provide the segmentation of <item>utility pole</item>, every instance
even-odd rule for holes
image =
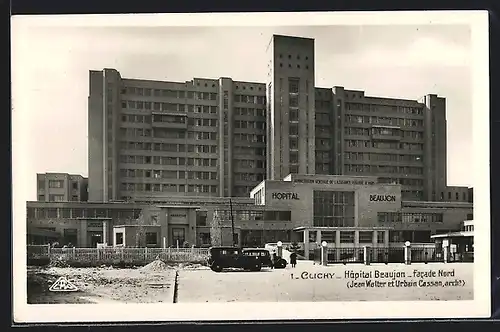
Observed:
[[[230,216],[231,220],[232,238],[232,243],[234,247],[236,244],[234,238],[235,240],[234,225],[234,221],[232,207],[232,201],[230,197],[229,201],[230,205]]]

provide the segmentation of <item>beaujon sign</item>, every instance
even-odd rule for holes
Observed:
[[[396,196],[394,195],[386,195],[374,194],[370,194],[369,198],[370,202],[395,202],[396,200]]]

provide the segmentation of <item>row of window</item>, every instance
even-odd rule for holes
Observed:
[[[236,160],[235,163],[237,168],[258,168],[265,169],[266,167],[266,162],[263,160]]]
[[[416,139],[423,139],[423,132],[419,131],[405,131],[400,129],[390,128],[367,128],[345,127],[345,135],[354,135],[365,136],[374,135],[393,136]]]
[[[147,88],[131,87],[126,87],[121,90],[121,93],[130,95],[139,96],[153,97],[176,98],[183,98],[199,100],[217,100],[217,94],[210,92],[202,92],[192,91],[178,90],[156,89]]]
[[[120,163],[139,164],[144,164],[167,165],[172,165],[173,161],[168,159],[168,157],[155,156],[131,155],[120,155],[119,159]],[[200,153],[210,153],[209,146],[198,146],[198,149],[193,152]],[[190,166],[195,166],[194,161],[197,158],[186,158],[186,164]],[[183,162],[183,159],[179,158],[178,162]]]
[[[385,142],[365,140],[346,140],[346,147],[367,148],[391,149],[397,149],[417,151],[422,151],[424,146],[422,143],[390,142]]]
[[[343,153],[346,160],[365,161],[373,161],[404,162],[423,162],[423,156],[417,155],[392,154],[374,153],[350,152]]]
[[[421,115],[423,114],[423,107],[411,107],[391,105],[380,105],[365,103],[358,103],[346,102],[345,105],[346,110],[367,111],[377,112],[378,111],[390,111],[402,113],[406,114]]]
[[[63,188],[64,186],[64,180],[49,180],[49,188]]]
[[[259,211],[237,210],[232,211],[232,216],[235,221],[252,221],[256,220],[277,221],[291,221],[291,211]],[[216,210],[215,213],[223,220],[231,220],[231,210]]]
[[[120,144],[122,149],[135,150],[153,151],[174,152],[185,152],[208,153],[217,153],[217,145],[204,145],[182,144],[160,143],[134,142],[129,142],[121,142]]]
[[[419,167],[400,166],[400,167],[396,166],[378,165],[366,165],[346,164],[346,170],[350,172],[371,173],[389,173],[408,174],[419,175],[423,174],[423,168]]]
[[[406,186],[423,186],[423,181],[422,179],[400,178],[396,178],[380,177],[379,179],[379,183],[394,184],[398,184]],[[369,171],[365,171],[365,168],[353,168],[347,167],[348,166],[354,166],[352,165],[346,165],[346,166],[347,170],[351,172],[362,173],[366,173],[373,174],[375,173],[370,173]]]
[[[261,96],[241,95],[235,95],[234,97],[234,101],[237,102],[265,105],[266,103],[266,98],[265,96]]]
[[[117,209],[93,208],[27,208],[27,216],[29,219],[64,218],[96,218],[131,219],[137,219],[141,213],[141,209],[123,209],[125,208]]]
[[[378,222],[381,223],[443,223],[443,213],[411,213],[389,212],[380,212],[376,215],[378,215]]]
[[[399,126],[412,127],[423,127],[423,120],[415,119],[400,118],[390,117],[366,116],[346,115],[344,120],[348,123],[368,124],[385,125]]]
[[[217,114],[217,106],[184,104],[164,103],[157,102],[139,101],[122,101],[122,109],[138,110],[143,111],[141,110],[162,111],[166,112],[170,111],[187,113],[204,114]]]
[[[217,172],[199,171],[187,171],[165,170],[153,170],[131,169],[120,169],[120,177],[137,178],[142,178],[165,179],[183,179],[206,180],[217,180]]]
[[[235,133],[234,136],[234,140],[236,141],[245,142],[260,143],[264,143],[266,142],[265,135],[250,134],[240,133]]]
[[[250,129],[254,129],[265,130],[266,128],[266,122],[262,121],[251,121],[239,120],[235,120],[234,123],[235,128]]]
[[[259,182],[264,180],[264,174],[262,173],[235,173],[234,176],[235,180],[238,181],[250,181],[254,182],[258,181]]]
[[[235,107],[234,110],[234,114],[240,116],[254,116],[265,117],[265,109],[251,108],[245,108]]]
[[[259,148],[240,146],[235,146],[233,152],[234,150],[234,154],[249,155],[266,156],[266,149],[264,148]]]
[[[466,192],[462,192],[462,194],[461,196],[459,192],[455,192],[453,196],[452,192],[447,192],[446,196],[444,192],[441,192],[440,195],[440,199],[441,201],[445,199],[445,195],[448,201],[452,201],[450,200],[454,199],[457,201],[459,201],[461,197],[462,199],[462,201],[468,201],[468,195]]]
[[[143,192],[172,192],[205,193],[217,193],[218,187],[217,185],[212,185],[190,184],[189,185],[163,184],[153,183],[155,184],[145,183],[120,183],[120,191]]]

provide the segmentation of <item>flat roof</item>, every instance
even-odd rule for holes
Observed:
[[[130,224],[126,225],[113,225],[113,228],[131,227],[161,227],[161,225],[151,225],[149,224],[145,225],[133,224]]]
[[[468,231],[461,231],[459,232],[451,232],[449,233],[432,235],[431,238],[440,238],[459,237],[472,237],[474,236],[474,232]]]
[[[311,230],[342,230],[346,231],[365,230],[391,230],[394,228],[392,227],[381,227],[377,226],[373,227],[374,226],[360,227],[324,227],[304,226],[300,226],[293,229],[294,231]]]

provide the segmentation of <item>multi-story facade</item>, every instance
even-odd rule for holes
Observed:
[[[90,72],[89,115],[89,201],[133,200],[154,202],[166,196],[187,196],[248,197],[250,190],[264,179],[280,180],[289,173],[378,176],[381,182],[401,184],[403,199],[428,201],[445,200],[469,201],[468,188],[446,186],[446,100],[431,93],[419,101],[364,96],[364,91],[347,90],[342,87],[324,88],[315,87],[314,39],[274,35],[268,47],[268,78],[266,83],[240,82],[229,78],[209,79],[195,79],[185,82],[154,81],[122,78],[114,68]]]
[[[65,173],[45,173],[41,174],[37,174],[37,200],[41,202],[50,202],[61,201],[65,202],[72,201],[87,201],[88,197],[88,179],[80,175],[69,174]]]
[[[197,79],[183,83],[122,79],[117,71],[111,70],[90,73],[89,122],[89,200],[94,201],[125,200],[151,198],[158,196],[248,196],[252,187],[265,178],[265,84],[234,81],[228,78],[213,79]]]

